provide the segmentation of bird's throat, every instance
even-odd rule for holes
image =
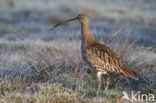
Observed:
[[[82,37],[82,42],[84,45],[85,46],[86,46],[91,43],[96,41],[94,40],[96,39],[94,39],[90,30],[89,24],[87,23],[81,23],[81,27]]]

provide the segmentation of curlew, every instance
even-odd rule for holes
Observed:
[[[81,28],[82,36],[81,34],[82,39],[81,48],[81,52],[83,60],[91,67],[96,69],[97,71],[97,75],[99,82],[97,93],[98,95],[101,87],[101,75],[104,74],[109,74],[109,72],[114,72],[119,74],[123,74],[127,76],[131,77],[135,79],[138,79],[137,74],[135,72],[128,68],[128,66],[120,59],[119,58],[115,52],[111,49],[105,45],[101,44],[93,38],[93,37],[90,30],[89,25],[89,19],[87,15],[83,14],[79,14],[77,17],[66,21],[64,21],[56,25],[52,28],[50,29],[52,30],[56,27],[64,23],[70,22],[77,21],[81,23]],[[108,88],[110,78],[108,75],[107,80],[107,84],[105,88],[105,92]]]

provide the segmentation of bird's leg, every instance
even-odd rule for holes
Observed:
[[[99,82],[97,94],[98,96],[100,91],[101,85],[101,74],[103,73],[99,72],[98,71],[97,75]]]
[[[110,80],[110,76],[107,77],[107,82],[106,86],[105,91],[106,92],[108,88]]]

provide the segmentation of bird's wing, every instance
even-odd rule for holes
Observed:
[[[90,45],[87,49],[88,58],[97,69],[103,71],[101,70],[107,71],[119,73],[122,73],[128,76],[130,76],[134,78],[136,77],[136,74],[127,67],[121,59],[119,59],[119,58],[115,52],[113,52],[113,50],[104,45],[100,44],[92,44],[94,45]]]
[[[118,58],[116,54],[110,49],[105,46],[101,46],[97,45],[94,44],[92,47],[91,44],[89,48],[88,46],[87,52],[87,56],[89,57],[87,57],[94,66],[98,69],[100,69],[101,72],[103,68],[105,70],[103,71],[108,71],[120,73],[121,71],[121,70],[117,68],[121,68],[118,66],[121,65],[121,60],[119,59]]]

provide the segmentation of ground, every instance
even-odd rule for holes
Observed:
[[[123,93],[124,90],[130,97],[132,91],[136,92],[140,91],[142,93],[156,95],[156,27],[156,12],[155,14],[156,6],[156,0],[151,0],[147,1],[141,0],[136,1],[124,0],[95,0],[91,2],[82,0],[65,0],[61,2],[58,0],[33,0],[1,0],[0,3],[0,102],[17,103],[25,102],[32,103],[62,102],[77,103],[94,103],[98,102],[111,103],[122,103],[133,102],[131,101],[122,99]],[[108,91],[104,93],[105,75],[102,77],[103,83],[99,96],[95,95],[98,87],[98,80],[96,75],[96,71],[91,68],[86,66],[81,57],[80,49],[81,41],[80,23],[74,23],[63,25],[52,31],[49,30],[53,25],[61,21],[73,18],[80,13],[84,13],[88,15],[90,19],[90,25],[93,35],[99,42],[107,45],[114,50],[127,65],[139,75],[139,80],[135,80],[122,75],[111,73],[111,82]]]

